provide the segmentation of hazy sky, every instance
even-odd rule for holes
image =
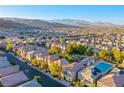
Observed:
[[[51,6],[53,5],[44,6],[46,5],[36,6],[37,5],[33,6],[29,5],[25,6],[24,5],[20,6],[2,6],[1,4],[0,9],[0,17],[14,17],[29,18],[42,19],[46,20],[55,19],[77,19],[91,21],[103,21],[112,22],[118,24],[124,24],[124,6],[101,6],[96,5],[92,6],[84,5],[68,5],[70,6],[63,5],[59,6],[61,5],[55,6],[57,5]]]

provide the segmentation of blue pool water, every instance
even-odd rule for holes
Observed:
[[[102,74],[106,74],[111,68],[112,70],[112,65],[108,63],[102,62],[98,64],[95,68],[101,72]]]

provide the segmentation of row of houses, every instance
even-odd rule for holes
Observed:
[[[48,53],[48,50],[42,47],[40,47],[40,48],[29,45],[24,44],[20,43],[22,44],[15,44],[13,50],[14,52],[18,52],[19,54],[23,59],[25,56],[28,61],[32,61],[32,59],[36,58],[38,61],[43,62],[48,62],[48,64],[49,64],[54,61],[55,61],[59,62],[63,64],[66,63],[70,63],[65,59],[64,58],[60,59],[60,58],[57,54],[51,55]]]
[[[77,41],[79,41],[83,44],[86,45],[100,49],[106,50],[113,49],[111,48],[115,47],[120,50],[123,48],[124,50],[124,34],[115,34],[109,33],[111,34],[103,34],[95,35],[95,34],[92,36],[83,37],[79,40]]]
[[[29,79],[22,70],[21,71],[19,65],[14,65],[10,64],[10,63],[7,59],[7,57],[3,56],[5,57],[1,56],[3,57],[0,57],[0,86],[3,87],[41,87],[41,84],[38,83],[37,80],[33,80],[35,79],[31,80]]]
[[[76,80],[81,80],[85,82],[86,85],[89,85],[91,82],[91,84],[93,83],[97,85],[95,86],[102,87],[123,87],[124,85],[124,72],[122,71],[112,73],[114,72],[112,72],[114,67],[115,67],[115,65],[101,60],[102,61],[96,61],[95,64],[92,60],[91,64],[87,65],[88,66],[84,65],[83,66],[83,62],[69,64],[67,65],[63,68],[64,72],[64,77],[65,75],[66,80],[70,81],[74,80],[78,79]],[[85,64],[86,59],[84,62]]]
[[[30,62],[33,58],[35,58],[41,62],[45,62],[49,65],[53,62],[57,62],[61,64],[65,79],[70,82],[77,80],[81,80],[85,81],[90,84],[90,83],[94,83],[98,86],[101,87],[106,86],[110,87],[113,86],[123,86],[124,82],[124,80],[124,79],[120,77],[123,77],[124,74],[118,74],[121,72],[115,73],[111,73],[111,72],[115,66],[115,65],[106,61],[105,61],[93,56],[82,60],[79,62],[75,62],[70,64],[68,60],[64,58],[61,58],[57,55],[56,54],[52,55],[49,54],[48,51],[43,48],[35,48],[31,46],[22,44],[16,44],[14,48],[13,49],[14,51],[18,51],[22,57],[26,57]],[[113,83],[107,84],[110,82],[108,80],[110,79],[111,77],[111,83],[113,81]],[[119,78],[123,79],[121,82],[119,79]],[[113,78],[116,77],[117,79],[113,79]],[[118,79],[120,82],[117,82]],[[106,80],[104,79],[108,79]],[[114,85],[111,85],[112,84]]]

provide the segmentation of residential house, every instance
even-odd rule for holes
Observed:
[[[38,61],[43,62],[47,62],[47,59],[49,55],[48,52],[41,52],[37,54],[35,54],[35,57]]]
[[[94,65],[95,66],[90,66],[85,68],[79,72],[78,73],[78,79],[81,80],[85,79],[87,81],[91,83],[94,83],[100,78],[104,75],[108,73],[113,67],[113,65],[103,61],[101,62],[100,62]]]
[[[63,66],[69,64],[69,61],[67,59],[63,58],[53,61],[56,62],[62,65]]]
[[[44,56],[48,54],[49,53],[45,50],[47,49],[41,48],[37,48],[34,50],[28,51],[26,57],[30,62],[34,57],[35,59],[35,55],[38,55],[39,54],[40,56],[40,52],[42,56]]]
[[[118,74],[120,73],[116,74],[108,74],[103,77],[99,80],[97,82],[97,86],[100,87],[124,87],[124,74]]]
[[[94,75],[91,67],[87,67],[82,70],[78,72],[78,80],[85,80],[89,82],[94,83],[97,78],[101,76],[101,73],[100,72],[96,72],[100,74],[95,75],[97,74]]]
[[[5,48],[7,44],[7,42],[3,41],[1,42],[0,43],[0,48]]]
[[[71,82],[72,81],[77,79],[77,75],[78,71],[82,70],[84,67],[84,65],[83,64],[79,62],[80,63],[76,62],[74,63],[68,64],[63,66],[63,70],[65,79]]]
[[[29,51],[33,51],[34,49],[34,47],[30,46],[26,46],[22,48],[21,55],[22,59],[23,57],[24,59]]]
[[[48,51],[48,49],[44,47],[36,47],[36,49],[37,51],[46,52]]]
[[[89,57],[80,61],[85,67],[94,65],[98,59],[97,57],[93,56],[91,57]]]
[[[62,52],[66,51],[67,44],[66,43],[56,42],[52,42],[51,45],[51,47],[55,46],[60,48]]]
[[[47,58],[48,65],[52,64],[51,63],[51,62],[55,62],[54,61],[59,59],[59,56],[56,54],[52,55],[49,55]]]
[[[21,47],[25,45],[24,43],[16,42],[13,47],[13,51],[15,52],[20,50]]]
[[[30,61],[34,58],[35,52],[36,54],[35,50],[31,50],[33,51],[28,51],[26,55],[27,60]]]
[[[7,76],[5,77],[0,78],[0,84],[1,82],[0,86],[7,87],[11,87],[18,86],[18,85],[23,83],[29,80],[26,75],[25,75],[23,71],[21,71]]]

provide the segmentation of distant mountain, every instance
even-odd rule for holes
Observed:
[[[108,28],[112,28],[113,30],[113,27],[120,27],[124,28],[124,26],[121,26],[117,25],[107,22],[92,22],[81,20],[67,19],[51,20],[46,21],[37,19],[32,19],[16,18],[0,18],[0,29],[4,30],[2,29],[11,30],[9,29],[14,30],[36,30],[36,29],[40,30],[45,29],[60,28],[60,29],[63,28],[73,28],[71,29],[75,28],[73,29],[78,28],[83,28],[83,30],[87,28],[89,31],[89,29],[92,30],[92,28],[97,28],[102,29],[107,27]]]
[[[69,19],[57,19],[53,20],[48,20],[51,22],[55,22],[69,25],[80,26],[90,25],[90,22],[82,20]]]
[[[27,25],[25,24],[13,22],[14,21],[8,20],[0,19],[0,28],[11,29],[23,30],[24,28],[25,30],[29,29],[27,30],[32,29],[42,29],[37,27]]]
[[[55,22],[69,25],[78,26],[82,27],[89,26],[115,26],[115,25],[109,22],[91,22],[83,20],[67,19],[57,19],[53,20],[48,20],[51,22]]]
[[[44,29],[57,28],[69,28],[76,27],[78,26],[74,26],[60,23],[54,22],[50,22],[42,20],[34,19],[30,19],[16,18],[3,18],[3,20],[10,21],[14,22],[15,23],[26,25],[33,27],[43,28]]]

